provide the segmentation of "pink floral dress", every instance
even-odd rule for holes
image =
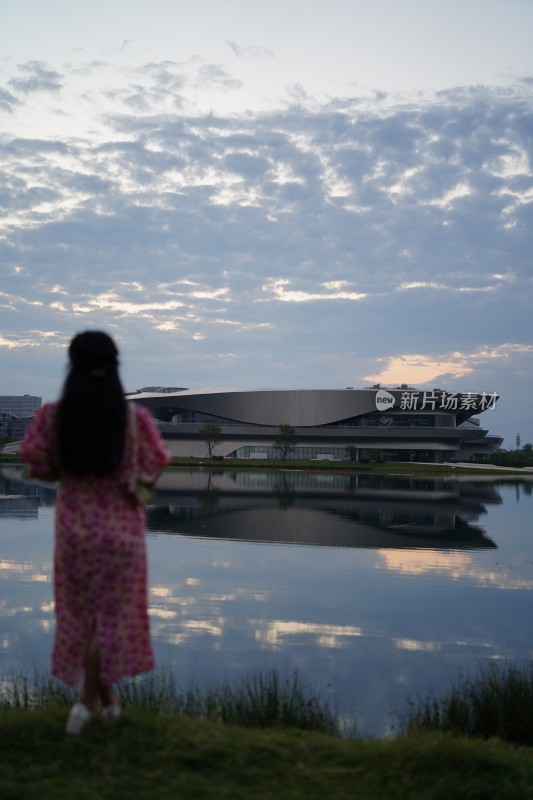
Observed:
[[[102,683],[109,685],[122,678],[153,669],[154,661],[150,638],[147,608],[147,576],[145,534],[145,509],[127,490],[132,464],[132,425],[129,423],[122,469],[114,475],[96,479],[79,479],[58,472],[55,457],[55,404],[45,404],[31,424],[19,451],[33,476],[60,481],[55,514],[54,584],[56,627],[52,659],[52,673],[69,685],[78,685],[87,649],[95,630],[99,639]],[[134,403],[136,415],[137,455],[138,469],[145,478],[154,480],[171,458],[148,410]]]

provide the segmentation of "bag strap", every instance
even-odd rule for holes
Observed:
[[[136,486],[138,481],[139,464],[137,426],[137,418],[135,404],[131,401],[128,405],[128,422],[130,443],[130,455],[128,469],[128,488],[130,492],[134,492]]]

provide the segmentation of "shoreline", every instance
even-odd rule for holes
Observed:
[[[377,474],[427,476],[490,475],[529,479],[533,480],[533,467],[518,467],[498,465],[487,463],[455,462],[445,462],[438,464],[427,462],[355,462],[341,461],[333,462],[326,460],[318,462],[290,460],[282,461],[234,459],[215,459],[188,457],[177,457],[165,469],[170,470],[227,471],[248,470],[274,471],[286,473],[295,472],[337,473],[358,474],[362,473]],[[23,466],[25,461],[17,455],[11,454],[0,454],[0,465],[13,466]]]

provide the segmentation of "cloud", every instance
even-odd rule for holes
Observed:
[[[27,331],[24,337],[16,337],[11,334],[5,337],[0,331],[0,349],[10,350],[24,348],[38,348],[44,345],[48,348],[52,348],[57,347],[63,349],[65,345],[65,338],[56,331],[44,331],[35,330],[31,331]]]
[[[122,282],[112,289],[96,294],[79,294],[74,297],[57,285],[48,290],[49,294],[62,296],[62,300],[54,300],[48,304],[49,308],[63,315],[74,317],[87,316],[92,318],[101,317],[108,321],[131,317],[149,321],[159,330],[172,330],[184,326],[189,323],[208,322],[212,313],[208,307],[209,300],[216,302],[216,312],[220,302],[226,303],[229,299],[227,287],[215,288],[204,287],[187,282],[188,291],[173,291],[167,286],[147,287],[137,282]],[[42,306],[43,302],[34,302]],[[179,310],[180,316],[174,314]]]
[[[264,292],[270,293],[273,298],[282,302],[299,303],[313,302],[327,300],[362,300],[367,296],[363,293],[349,291],[344,288],[348,285],[346,281],[337,281],[327,282],[322,285],[326,291],[318,292],[312,292],[301,290],[289,290],[284,288],[292,282],[287,279],[270,279],[262,288]]]
[[[396,291],[402,292],[416,290],[440,291],[455,292],[492,292],[504,286],[513,280],[513,275],[502,275],[494,274],[489,276],[480,275],[475,278],[481,283],[486,283],[487,279],[492,282],[486,285],[470,286],[461,285],[469,276],[450,276],[458,281],[458,285],[438,283],[431,281],[421,281],[405,282],[396,287]]]
[[[28,300],[26,297],[13,295],[0,291],[0,302],[3,307],[7,309],[16,310],[18,307],[26,305],[35,306],[41,306],[43,301],[35,300]]]
[[[402,382],[417,385],[424,384],[433,384],[437,381],[458,379],[471,374],[482,366],[493,361],[499,362],[504,359],[509,360],[517,356],[533,357],[533,344],[524,345],[520,344],[507,343],[494,347],[483,347],[472,353],[457,352],[440,355],[404,354],[381,359],[386,364],[378,374],[364,376],[362,380],[394,385]]]
[[[432,356],[416,354],[407,354],[386,358],[386,366],[376,375],[364,376],[363,380],[388,384],[397,384],[402,382],[417,385],[431,383],[444,378],[460,378],[471,373],[473,369],[468,363],[468,357],[458,353],[450,355],[449,360]]]
[[[38,61],[29,61],[18,65],[18,71],[23,74],[19,77],[10,78],[8,84],[14,91],[22,93],[26,95],[40,92],[57,93],[63,88],[63,76],[55,70],[48,67],[44,62]]]
[[[205,89],[205,88],[221,90],[234,90],[244,85],[240,79],[235,79],[226,69],[219,65],[215,64],[206,64],[200,67],[195,84],[199,88]]]
[[[15,110],[15,107],[21,102],[12,93],[4,89],[0,89],[0,111],[11,113]]]
[[[233,52],[238,58],[249,59],[257,59],[272,58],[273,54],[269,47],[256,45],[246,46],[242,46],[232,40],[227,40],[227,44]]]

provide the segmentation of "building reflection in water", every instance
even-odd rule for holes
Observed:
[[[157,497],[148,510],[148,530],[231,540],[334,547],[387,548],[496,548],[495,544],[477,522],[487,513],[486,505],[503,502],[493,480],[421,477],[365,474],[357,475],[307,473],[289,470],[278,472],[256,471],[195,471],[167,470],[159,477]],[[54,506],[57,486],[28,479],[23,467],[6,467],[0,473],[0,516],[35,516],[40,506]],[[298,526],[296,518],[305,515],[305,524]],[[279,510],[292,511],[290,515],[279,514]]]
[[[157,504],[149,509],[148,518],[150,530],[231,540],[337,547],[384,548],[496,548],[495,544],[477,523],[486,512],[486,504],[498,504],[503,501],[493,483],[451,479],[419,478],[406,476],[311,474],[291,471],[279,473],[257,472],[193,472],[168,471],[159,479]]]
[[[54,505],[57,492],[57,486],[28,479],[23,467],[3,467],[0,472],[0,517],[7,517],[20,518],[37,516],[39,507]]]

